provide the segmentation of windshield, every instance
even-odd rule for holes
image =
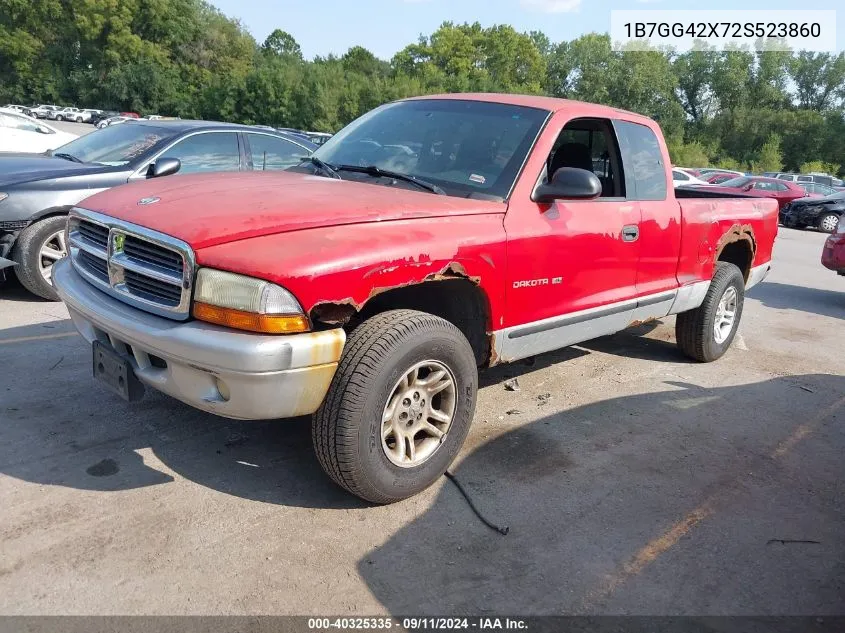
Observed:
[[[55,150],[54,154],[68,154],[83,162],[103,164],[113,166],[124,166],[160,142],[175,136],[175,131],[147,125],[132,124],[107,127],[78,138]]]
[[[433,183],[452,196],[469,197],[480,194],[501,199],[507,196],[526,157],[542,125],[549,113],[540,109],[487,102],[430,99],[398,102],[384,105],[361,117],[329,139],[313,155],[331,166],[370,166],[411,176]],[[343,172],[343,178],[372,179],[370,175]]]
[[[736,177],[719,183],[720,185],[728,187],[741,187],[751,182],[751,179],[747,177]]]
[[[838,200],[845,199],[845,191],[840,191],[842,192],[837,192],[830,195],[826,196],[827,199]]]

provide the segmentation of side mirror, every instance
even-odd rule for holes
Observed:
[[[537,186],[532,196],[533,201],[543,203],[551,203],[559,199],[586,200],[597,198],[602,194],[602,185],[599,179],[593,172],[579,168],[561,167],[553,175],[549,182]]]
[[[161,158],[149,166],[147,172],[147,178],[154,178],[176,174],[181,169],[181,161],[176,158]]]

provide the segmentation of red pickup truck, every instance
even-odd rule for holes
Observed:
[[[82,335],[92,343],[94,376],[126,399],[138,399],[147,385],[205,411],[237,419],[270,419],[312,414],[313,446],[327,475],[350,492],[378,504],[403,499],[427,487],[445,471],[462,446],[474,414],[479,369],[529,357],[676,313],[678,347],[699,362],[716,360],[729,348],[741,317],[745,291],[768,274],[777,225],[776,200],[734,197],[712,191],[674,190],[664,141],[658,125],[646,117],[608,107],[542,97],[471,94],[416,98],[383,105],[350,124],[289,172],[194,175],[130,184],[88,198],[70,213],[67,232],[70,256],[54,267],[53,282]]]

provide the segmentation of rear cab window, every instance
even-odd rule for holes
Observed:
[[[637,123],[615,119],[614,124],[618,137],[625,173],[625,180],[629,199],[653,201],[665,200],[667,196],[666,166],[657,135],[650,127]]]

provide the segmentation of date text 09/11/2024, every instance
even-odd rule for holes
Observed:
[[[309,618],[307,625],[309,630],[388,630],[394,627],[401,628],[408,631],[423,630],[523,630],[528,629],[528,623],[523,619],[490,617],[470,618],[460,617],[456,618],[434,617],[411,617],[397,618],[385,617],[363,618],[351,617],[347,618]]]

